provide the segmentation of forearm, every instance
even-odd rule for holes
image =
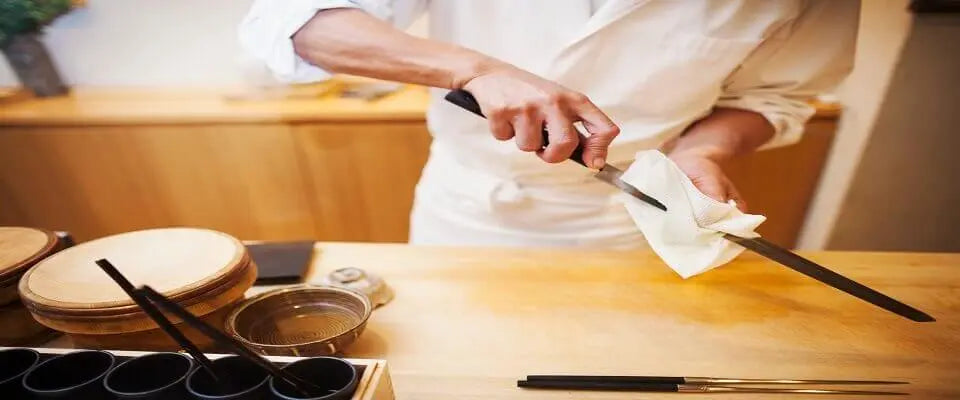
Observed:
[[[727,108],[716,108],[711,114],[688,127],[684,134],[668,145],[665,150],[672,154],[694,154],[712,159],[719,162],[753,151],[771,139],[774,134],[774,127],[760,114],[746,110]]]
[[[461,88],[466,82],[488,70],[502,66],[502,62],[474,51],[450,44],[420,38],[407,34],[380,20],[360,10],[352,9],[332,9],[319,12],[293,36],[294,49],[300,57],[331,72],[343,73],[380,79],[453,89]]]

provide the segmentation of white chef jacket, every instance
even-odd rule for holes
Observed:
[[[243,47],[266,63],[281,80],[301,82],[326,79],[330,74],[296,56],[290,37],[320,9],[355,6],[404,29],[424,12],[429,12],[430,38],[467,47],[508,62],[589,96],[622,130],[610,148],[608,163],[626,167],[637,151],[657,147],[718,106],[752,110],[765,116],[775,128],[775,136],[764,149],[796,142],[813,110],[806,100],[835,86],[852,66],[860,0],[255,0],[239,31]],[[574,163],[546,164],[530,153],[519,152],[513,143],[494,140],[485,121],[443,101],[444,90],[434,89],[426,120],[434,141],[417,190],[411,220],[411,243],[445,244],[636,247],[644,243],[633,221],[615,198],[615,190],[592,178],[590,171]]]

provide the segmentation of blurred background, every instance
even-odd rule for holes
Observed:
[[[180,225],[209,227],[249,240],[405,241],[413,190],[426,156],[430,139],[423,120],[428,98],[425,89],[343,77],[315,85],[279,86],[262,65],[244,56],[237,41],[237,26],[250,5],[250,0],[78,0],[38,36],[63,84],[35,77],[49,97],[21,87],[31,78],[18,75],[9,43],[0,66],[0,223],[71,231],[79,241],[149,227]],[[864,0],[854,72],[835,93],[823,93],[801,144],[761,153],[727,166],[754,211],[770,217],[759,232],[781,245],[807,249],[960,251],[960,169],[955,163],[960,145],[960,14],[913,11],[908,0]],[[411,33],[424,35],[430,23],[425,18],[412,26]],[[21,55],[35,51],[26,41],[17,45]]]

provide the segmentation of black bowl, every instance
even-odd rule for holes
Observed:
[[[201,400],[259,400],[271,398],[267,383],[269,376],[268,372],[256,364],[242,357],[236,356],[229,356],[221,358],[212,361],[218,380],[213,378],[204,368],[196,368],[188,377],[186,383],[187,390],[193,398]]]
[[[0,351],[0,399],[15,399],[27,397],[28,395],[22,384],[22,378],[27,372],[38,364],[40,359],[39,353],[31,349],[19,348],[14,348]]]
[[[191,358],[179,353],[153,353],[131,359],[122,363],[108,373],[104,380],[105,389],[118,399],[155,400],[177,399],[178,400],[188,398],[185,382],[195,363]]]
[[[24,375],[22,379],[23,386],[30,395],[37,399],[110,399],[111,397],[103,385],[102,381],[114,365],[115,359],[113,355],[104,351],[78,351],[51,358],[41,363]]]
[[[281,369],[314,384],[316,388],[304,388],[308,393],[300,393],[288,381],[271,378],[269,385],[271,391],[276,398],[286,400],[343,400],[351,398],[358,385],[358,375],[354,366],[345,360],[333,357],[315,357],[297,361],[287,365]]]

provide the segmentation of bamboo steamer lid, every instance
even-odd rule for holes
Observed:
[[[0,305],[9,303],[15,300],[17,296],[17,283],[24,272],[38,261],[55,251],[58,243],[56,235],[52,232],[39,229],[23,227],[0,227]]]
[[[224,233],[199,228],[161,228],[124,233],[87,242],[62,251],[38,263],[24,275],[19,284],[20,296],[35,318],[45,325],[63,332],[85,334],[115,334],[148,330],[158,328],[111,278],[94,263],[97,259],[106,258],[136,286],[148,285],[199,316],[211,313],[242,298],[256,278],[256,268],[240,241]]]

